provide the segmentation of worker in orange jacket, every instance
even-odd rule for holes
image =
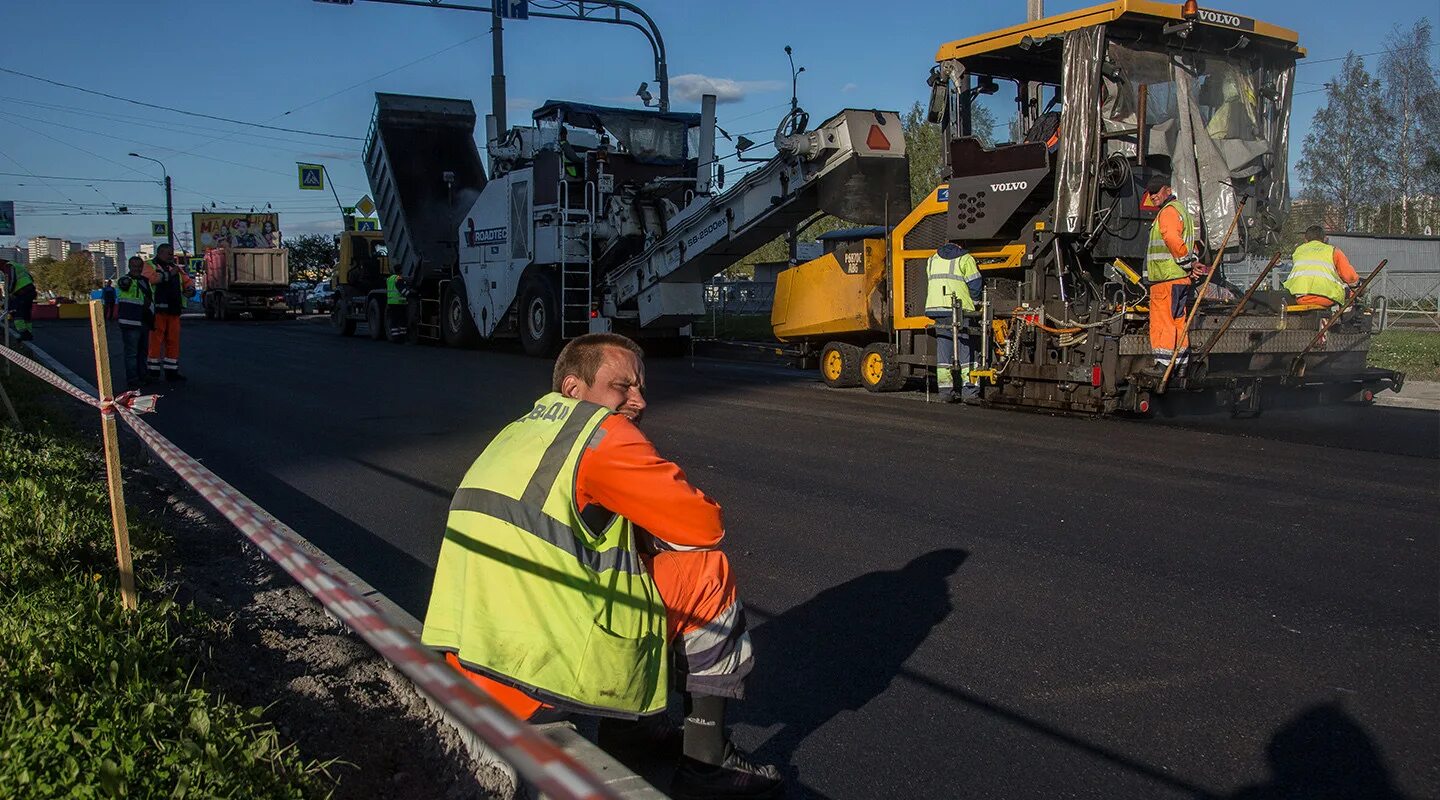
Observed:
[[[167,243],[159,246],[153,261],[145,267],[143,275],[152,285],[154,302],[154,326],[150,334],[147,365],[152,379],[158,379],[163,368],[165,378],[170,381],[183,381],[187,378],[179,370],[180,342],[180,315],[194,289],[194,281],[174,260],[173,247]]]
[[[662,457],[636,424],[647,406],[642,351],[632,340],[616,334],[595,333],[572,340],[560,353],[552,375],[552,389],[531,414],[506,428],[465,477],[487,472],[486,455],[526,465],[554,460],[555,480],[573,481],[574,539],[591,543],[619,517],[634,527],[640,562],[663,603],[664,627],[685,699],[684,729],[673,728],[663,713],[629,721],[608,717],[601,721],[599,744],[616,755],[668,754],[680,757],[671,796],[678,798],[760,798],[777,796],[784,782],[775,766],[754,763],[730,742],[725,725],[726,702],[744,697],[744,680],[753,667],[752,648],[730,564],[718,547],[725,533],[720,506],[689,482],[681,467]],[[426,620],[425,637],[445,638],[436,620],[445,617],[445,627],[463,626],[466,616],[477,615],[490,623],[498,613],[518,619],[558,612],[539,601],[542,589],[527,597],[537,607],[516,610],[527,598],[506,598],[495,608],[483,608],[483,593],[469,590],[482,571],[499,569],[493,556],[471,561],[474,547],[504,547],[509,539],[494,532],[506,525],[536,526],[547,537],[567,538],[544,524],[558,513],[547,492],[496,502],[496,489],[464,483],[456,496]],[[546,632],[529,629],[510,637],[486,625],[482,633],[455,647],[425,639],[446,652],[446,661],[522,720],[563,712],[595,713],[604,709],[571,707],[559,696],[466,659],[466,648],[476,644],[472,657],[527,648],[524,665],[550,661],[543,651]],[[549,445],[527,427],[533,419],[593,420],[592,409],[605,414],[583,443]],[[524,553],[507,552],[501,560],[526,573]],[[459,530],[468,525],[480,545],[452,543],[468,536]],[[564,461],[580,450],[573,473],[561,468]],[[571,418],[556,410],[566,402],[578,404]],[[602,584],[619,580],[615,572],[606,572]],[[591,545],[576,545],[575,553],[588,553]],[[503,519],[493,516],[501,506],[509,510]],[[491,505],[466,506],[488,497]],[[581,579],[562,576],[552,579],[564,583]],[[555,632],[569,627],[557,620]],[[557,546],[555,557],[568,551]]]
[[[1344,304],[1348,290],[1352,290],[1358,286],[1361,279],[1342,250],[1328,243],[1325,228],[1313,224],[1305,231],[1306,241],[1297,247],[1292,257],[1292,271],[1283,285],[1296,297],[1298,304],[1326,308]]]
[[[1145,267],[1145,278],[1149,285],[1149,329],[1154,364],[1147,372],[1163,374],[1173,361],[1182,374],[1188,362],[1189,344],[1186,319],[1194,293],[1192,273],[1204,272],[1197,253],[1196,225],[1190,212],[1174,193],[1168,177],[1156,174],[1147,182],[1144,206],[1159,208],[1151,227]]]

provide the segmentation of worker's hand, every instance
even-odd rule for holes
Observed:
[[[1199,258],[1192,252],[1176,260],[1177,265],[1188,272],[1195,268]]]

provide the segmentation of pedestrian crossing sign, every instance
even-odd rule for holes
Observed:
[[[151,221],[152,238],[168,238],[169,234],[169,230],[168,221]]]
[[[189,266],[193,274],[204,270],[205,266],[205,259],[202,257],[191,257],[189,260]]]
[[[303,190],[324,190],[323,174],[324,170],[323,165],[298,163],[299,183],[299,188]]]
[[[356,231],[379,231],[379,219],[371,217],[363,217],[355,219]]]

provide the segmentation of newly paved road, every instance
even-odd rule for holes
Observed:
[[[1338,797],[1440,797],[1437,604],[1440,414],[1382,407],[1276,411],[1242,422],[1218,414],[1147,421],[1095,420],[927,405],[921,396],[829,391],[804,374],[758,364],[674,359],[650,363],[651,409],[643,427],[726,510],[729,550],[751,609],[759,664],[737,733],[741,744],[794,766],[798,798],[1001,797],[1013,798],[1317,797],[1328,783],[1348,786]],[[547,388],[549,364],[502,351],[459,351],[341,339],[316,322],[206,324],[186,322],[183,362],[191,383],[165,391],[154,424],[176,442],[418,616],[423,613],[450,492],[487,440]],[[84,326],[50,323],[39,342],[82,375],[93,375]]]

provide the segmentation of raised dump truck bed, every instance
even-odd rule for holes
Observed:
[[[474,138],[476,112],[471,101],[419,96],[376,93],[376,106],[364,152],[365,170],[375,198],[392,269],[409,280],[417,290],[438,279],[448,278],[455,261],[456,238],[460,222],[486,184],[485,170]]]

